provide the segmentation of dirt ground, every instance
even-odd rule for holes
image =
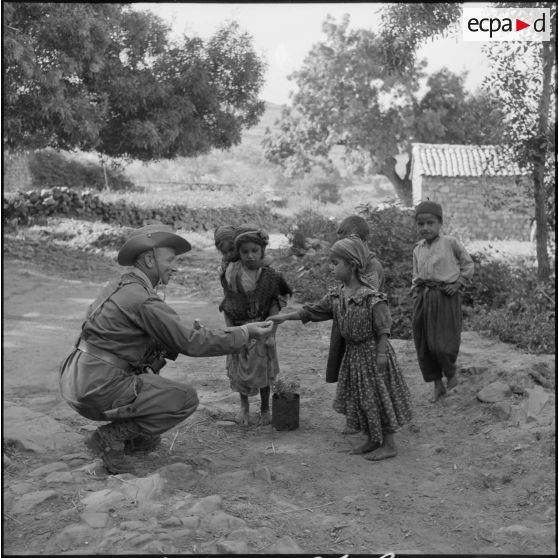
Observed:
[[[237,411],[237,395],[230,392],[225,374],[224,357],[192,358],[181,356],[162,370],[163,376],[193,383],[201,400],[200,410],[166,435],[156,463],[146,458],[138,461],[139,476],[172,460],[205,460],[206,480],[189,489],[196,495],[220,493],[231,511],[252,526],[265,517],[275,530],[289,536],[307,553],[372,554],[391,551],[400,554],[555,554],[555,441],[553,417],[526,423],[521,414],[524,395],[512,395],[510,416],[499,415],[491,404],[478,401],[477,392],[495,379],[524,388],[534,387],[528,370],[540,362],[554,367],[554,355],[530,355],[473,332],[465,332],[459,359],[460,385],[435,404],[429,402],[431,385],[424,383],[418,369],[412,341],[393,339],[393,344],[413,396],[415,420],[396,436],[399,453],[394,459],[373,463],[347,452],[361,441],[361,435],[343,436],[344,417],[331,410],[336,386],[323,380],[331,324],[284,323],[278,331],[277,340],[281,374],[300,381],[300,428],[286,432],[253,425],[246,429],[227,421]],[[76,339],[85,310],[102,285],[121,269],[106,258],[39,242],[28,244],[5,239],[3,271],[3,400],[47,414],[60,403],[57,387],[57,367]],[[189,324],[197,317],[208,328],[222,327],[223,319],[217,309],[220,299],[219,284],[213,279],[207,280],[206,269],[215,269],[218,260],[213,249],[195,249],[183,258],[183,284],[168,285],[167,300]],[[64,525],[57,514],[62,504],[54,502],[38,522],[21,521],[12,515],[3,515],[4,554],[57,554],[48,543]],[[56,460],[56,454],[26,454],[14,452],[3,476],[5,485],[23,480],[29,470]],[[223,474],[238,471],[255,466],[270,473],[263,490]],[[82,433],[93,423],[68,412],[61,420]],[[251,408],[255,421],[258,404],[254,397]]]

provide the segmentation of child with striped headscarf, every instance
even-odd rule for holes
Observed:
[[[393,434],[412,418],[410,394],[388,338],[390,333],[391,319],[385,296],[369,283],[364,274],[370,253],[359,237],[350,236],[336,242],[330,249],[330,260],[334,276],[342,283],[331,290],[318,303],[306,305],[297,312],[269,316],[268,320],[278,324],[286,320],[321,321],[333,319],[345,341],[345,349],[340,368],[336,394],[333,406],[334,410],[346,415],[347,426],[366,434],[366,441],[350,451],[354,454],[367,454],[364,458],[373,461],[394,457],[397,453]]]
[[[219,309],[224,312],[227,324],[233,326],[260,321],[260,317],[277,314],[285,303],[285,296],[292,294],[291,289],[279,272],[265,264],[265,249],[268,244],[269,237],[266,231],[256,226],[245,225],[235,229],[234,247],[239,259],[229,262],[223,275],[224,299]],[[269,406],[270,386],[279,372],[279,368],[274,333],[260,342],[250,343],[238,353],[227,356],[227,374],[230,380],[231,389],[240,393],[241,407],[238,422],[244,426],[249,426],[249,397],[260,393],[261,409],[259,425],[269,425],[271,421]]]

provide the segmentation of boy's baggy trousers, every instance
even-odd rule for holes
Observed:
[[[456,361],[460,347],[462,323],[461,294],[458,292],[451,296],[446,295],[441,289],[442,283],[427,282],[417,287],[417,295],[414,302],[414,307],[412,329],[420,369],[426,382],[430,382],[440,379],[444,376],[451,377],[456,373]]]

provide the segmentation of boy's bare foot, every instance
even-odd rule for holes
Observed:
[[[364,456],[365,459],[372,461],[378,461],[396,456],[397,452],[396,448],[392,446],[384,445],[379,448],[368,455]]]
[[[432,402],[435,402],[442,396],[446,393],[446,389],[443,384],[441,380],[435,380],[434,391]]]
[[[271,415],[269,410],[264,410],[266,411],[261,411],[259,420],[258,421],[258,425],[262,426],[269,425],[271,422]]]
[[[372,442],[371,440],[367,440],[365,443],[352,449],[349,453],[352,454],[359,454],[368,453],[373,451],[380,447],[380,444],[376,442]]]
[[[356,434],[360,432],[360,429],[354,428],[352,428],[348,426],[347,426],[342,430],[342,434],[345,435],[349,435]]]
[[[236,418],[239,425],[242,426],[249,426],[249,411],[246,409],[242,409],[239,413]]]
[[[458,385],[457,374],[455,374],[447,379],[447,389],[448,391],[454,388]]]

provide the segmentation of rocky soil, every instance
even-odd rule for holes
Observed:
[[[3,323],[3,554],[273,554],[291,553],[370,554],[393,552],[400,554],[555,554],[555,432],[554,355],[531,355],[473,332],[465,332],[459,359],[461,385],[435,404],[429,402],[430,386],[422,381],[411,341],[392,340],[414,400],[415,419],[396,436],[400,454],[394,459],[373,463],[347,452],[361,441],[360,435],[342,436],[343,418],[331,409],[336,387],[323,379],[330,325],[289,322],[280,326],[277,338],[281,374],[301,382],[300,427],[292,432],[256,426],[257,400],[252,401],[253,425],[246,429],[233,422],[239,401],[229,388],[222,357],[196,359],[182,356],[162,370],[164,376],[195,384],[202,404],[193,416],[164,435],[159,451],[137,456],[137,474],[110,476],[83,445],[83,437],[98,425],[77,415],[58,397],[56,370],[77,336],[86,307],[105,281],[120,271],[110,250],[86,250],[78,243],[35,230],[4,236]],[[223,320],[217,309],[221,294],[212,274],[218,259],[213,247],[197,247],[183,258],[180,281],[167,287],[167,300],[190,324],[197,318],[208,327],[222,327]]]

